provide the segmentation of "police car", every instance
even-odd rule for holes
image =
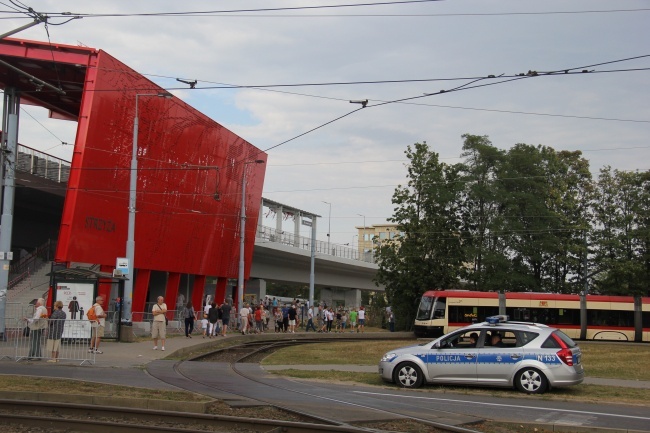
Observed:
[[[525,393],[542,393],[550,388],[580,384],[584,378],[580,349],[575,342],[560,330],[542,324],[509,321],[507,316],[492,316],[485,322],[468,326],[452,332],[425,344],[397,349],[384,354],[379,364],[379,372],[383,380],[396,383],[402,387],[416,388],[425,383],[513,387]]]

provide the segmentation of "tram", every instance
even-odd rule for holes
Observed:
[[[436,337],[475,322],[484,321],[486,317],[502,314],[508,315],[513,321],[531,322],[544,324],[560,329],[572,338],[591,340],[650,341],[650,297],[643,297],[586,295],[583,299],[578,295],[526,292],[496,293],[458,290],[450,291],[440,291],[432,290],[424,293],[419,304],[414,325],[414,331],[417,337]],[[581,301],[585,304],[586,308],[581,309]]]

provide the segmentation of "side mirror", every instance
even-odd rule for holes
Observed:
[[[436,349],[440,349],[440,342],[438,341],[434,343],[432,347],[432,348]]]

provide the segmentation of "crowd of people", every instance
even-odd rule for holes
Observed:
[[[333,307],[321,303],[315,309],[297,299],[292,302],[281,305],[275,298],[266,297],[260,302],[244,303],[239,311],[235,310],[233,300],[229,296],[223,303],[217,303],[207,296],[201,312],[196,312],[191,301],[178,306],[178,318],[184,321],[185,338],[192,338],[196,321],[200,321],[203,338],[225,337],[229,329],[242,334],[257,334],[266,332],[287,333],[294,333],[305,323],[305,331],[324,333],[364,332],[368,318],[364,306],[357,308]],[[47,353],[51,355],[50,362],[57,362],[66,313],[62,311],[63,302],[56,301],[52,314],[49,318],[43,298],[37,300],[33,317],[25,319],[31,332],[28,359],[41,359],[41,334],[49,326]],[[151,308],[152,317],[151,336],[153,340],[153,350],[165,350],[165,346],[168,310],[163,297],[159,296]],[[98,296],[90,310],[94,313],[91,322],[91,335],[88,352],[96,354],[103,354],[99,347],[103,336],[107,312],[103,309],[104,297]],[[389,319],[392,332],[394,319],[391,312]],[[231,324],[231,318],[236,320]]]
[[[244,335],[268,332],[285,333],[295,333],[303,324],[306,331],[329,333],[357,332],[364,333],[367,316],[364,306],[358,308],[330,307],[322,303],[315,309],[297,300],[282,305],[274,299],[266,298],[259,302],[245,302],[237,312],[234,307],[232,299],[228,298],[222,303],[211,302],[205,303],[201,312],[197,315],[190,301],[182,310],[179,316],[185,319],[185,338],[192,338],[195,320],[200,320],[203,338],[209,338],[225,336],[229,328]],[[231,324],[231,319],[237,322]]]

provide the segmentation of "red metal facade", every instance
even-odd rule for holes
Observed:
[[[135,235],[135,267],[145,272],[153,270],[235,279],[238,273],[240,216],[242,179],[246,169],[246,279],[250,273],[256,224],[260,210],[265,164],[245,163],[260,159],[266,161],[267,155],[246,141],[177,98],[167,99],[154,96],[139,96],[138,172]],[[93,263],[113,267],[117,258],[126,256],[130,167],[136,94],[154,94],[163,90],[144,77],[101,50],[89,49],[16,40],[0,43],[0,56],[15,56],[84,71],[83,91],[71,89],[64,98],[75,99],[78,104],[78,126],[56,257],[56,261]],[[72,102],[63,112],[74,113],[75,106]],[[56,101],[49,104],[56,109]]]

